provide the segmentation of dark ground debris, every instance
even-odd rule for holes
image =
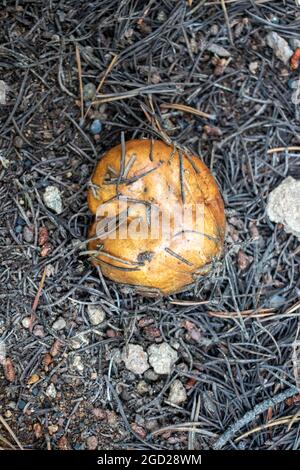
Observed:
[[[266,218],[265,207],[269,192],[288,175],[300,178],[300,136],[299,107],[292,98],[299,73],[280,61],[266,44],[266,35],[273,30],[290,43],[300,39],[300,10],[295,1],[227,1],[227,22],[220,1],[193,2],[164,0],[122,1],[36,0],[2,1],[0,15],[0,79],[6,83],[6,103],[0,105],[0,350],[0,447],[80,449],[88,448],[189,449],[225,448],[230,449],[300,449],[299,405],[299,387],[300,329],[299,241]],[[86,202],[87,181],[98,158],[107,149],[120,141],[121,131],[126,138],[166,136],[200,154],[216,176],[225,201],[228,223],[225,260],[208,279],[201,280],[193,291],[163,299],[144,298],[107,280],[106,284],[81,252],[90,218]],[[169,376],[156,376],[150,368],[140,378],[125,368],[120,352],[127,343],[140,344],[146,351],[150,344],[165,342],[177,350],[178,359]],[[45,206],[43,195],[48,186],[57,186],[62,197],[62,213],[56,213]],[[179,378],[187,392],[187,400],[176,406],[168,401],[169,387]],[[98,325],[92,325],[87,307],[92,303],[102,307],[107,318]],[[79,66],[86,100],[103,81],[95,106],[80,102]],[[178,105],[186,105],[207,114],[202,116],[181,110]]]

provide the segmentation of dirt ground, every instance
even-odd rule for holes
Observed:
[[[220,1],[122,0],[87,1],[73,0],[5,0],[0,11],[0,79],[5,83],[6,95],[0,106],[0,367],[0,447],[35,449],[300,449],[299,404],[299,333],[300,293],[299,270],[300,252],[297,238],[269,220],[266,214],[267,195],[287,176],[300,177],[300,136],[299,107],[293,98],[299,71],[291,69],[265,41],[269,32],[277,32],[294,51],[296,40],[300,40],[300,8],[294,0],[278,1]],[[107,149],[119,142],[122,131],[126,139],[147,137],[160,138],[163,134],[201,156],[216,177],[225,202],[228,227],[224,259],[207,278],[200,279],[193,290],[166,298],[145,298],[102,278],[83,253],[90,216],[86,201],[87,184],[96,162]],[[150,344],[168,343],[178,355],[169,375],[157,375],[151,371],[139,376],[126,368],[121,354],[125,345],[137,344],[147,351]],[[58,214],[46,206],[43,195],[50,185],[58,188],[64,209]],[[98,103],[92,106],[86,98],[82,108],[79,78],[99,88]],[[177,405],[168,398],[174,381],[181,381],[183,401]],[[92,304],[106,317],[99,325],[93,325],[88,314]],[[90,126],[98,118],[103,126],[96,134]],[[180,110],[180,105],[190,106],[189,111]]]

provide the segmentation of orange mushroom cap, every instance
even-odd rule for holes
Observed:
[[[192,284],[199,275],[203,275],[209,271],[213,260],[220,257],[223,251],[225,228],[224,204],[214,178],[204,163],[197,157],[160,141],[142,140],[131,140],[122,145],[115,146],[102,157],[95,168],[88,191],[88,203],[90,211],[95,215],[95,220],[90,227],[88,248],[91,254],[92,262],[100,266],[104,275],[116,282],[135,286],[146,294],[152,291],[167,295],[177,292]]]

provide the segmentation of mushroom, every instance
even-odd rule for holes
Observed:
[[[157,293],[168,295],[184,290],[201,276],[205,275],[211,270],[214,260],[219,259],[223,251],[225,228],[224,204],[216,183],[208,168],[198,157],[186,151],[157,140],[130,140],[114,147],[104,154],[98,163],[92,176],[88,191],[88,205],[95,218],[89,229],[88,251],[93,264],[99,265],[104,276],[118,283],[135,286],[138,291],[145,294]]]

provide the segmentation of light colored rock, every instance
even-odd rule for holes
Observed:
[[[230,52],[228,51],[223,47],[219,45],[215,44],[210,44],[212,45],[208,45],[207,49],[208,51],[213,53],[220,57],[226,57],[226,58],[231,56]]]
[[[44,202],[47,207],[52,210],[58,214],[60,214],[63,212],[63,208],[62,203],[61,194],[59,190],[56,186],[48,186],[45,191],[43,196]]]
[[[92,325],[96,326],[102,323],[105,319],[105,313],[101,306],[97,305],[88,305],[88,306],[87,310],[90,322]]]
[[[7,88],[6,83],[2,80],[0,80],[0,105],[5,105],[6,103],[6,92]]]
[[[53,383],[52,383],[47,387],[46,391],[46,395],[51,399],[55,399],[57,395],[57,392],[55,387]]]
[[[58,331],[64,329],[66,326],[66,320],[65,322],[64,318],[60,317],[53,323],[52,327],[54,327],[52,328]]]
[[[80,355],[74,355],[72,362],[72,368],[77,370],[78,372],[82,373],[84,370],[84,365],[82,361],[82,359]]]
[[[276,188],[270,193],[267,205],[267,213],[270,219],[274,222],[283,224],[286,232],[295,235],[300,239],[300,180],[297,180],[290,176],[289,176]]]
[[[1,155],[1,152],[0,154],[0,162],[5,169],[9,167],[10,163],[11,163],[10,160],[7,159]]]
[[[168,399],[169,402],[176,405],[179,405],[186,401],[187,397],[187,394],[185,389],[183,385],[180,380],[176,380],[171,384]]]
[[[300,40],[295,38],[291,38],[290,41],[289,41],[292,48],[293,49],[299,48],[300,46]]]
[[[31,243],[34,239],[34,229],[31,227],[25,226],[23,230],[23,236],[24,240],[28,243]]]
[[[122,357],[125,363],[125,367],[132,372],[136,374],[143,374],[149,367],[147,354],[140,345],[130,344],[126,347],[124,347]]]
[[[50,436],[54,435],[58,430],[59,429],[58,425],[50,425],[49,424],[48,429]]]
[[[98,440],[96,436],[91,436],[87,438],[87,446],[88,450],[96,450],[98,446]]]
[[[141,382],[140,380],[136,386],[136,390],[138,394],[142,396],[149,392],[149,385],[145,380],[141,380]]]
[[[273,49],[274,53],[278,59],[282,61],[283,63],[288,64],[293,52],[289,45],[287,41],[277,34],[276,32],[272,31],[266,36],[267,45]]]
[[[33,334],[37,337],[43,338],[45,335],[45,333],[43,325],[38,324],[34,326],[33,330]]]
[[[178,355],[176,351],[167,343],[162,343],[158,345],[152,344],[148,349],[149,361],[155,372],[160,375],[170,374],[172,367],[178,359]]]
[[[22,321],[22,326],[27,329],[31,326],[32,320],[31,322],[31,317],[28,316],[28,317],[23,318]]]
[[[152,382],[154,382],[158,380],[159,379],[159,375],[155,373],[153,369],[149,369],[144,373],[144,377],[147,381]]]
[[[249,67],[249,69],[252,74],[256,74],[257,71],[259,67],[259,62],[257,61],[252,61],[254,62],[250,62]]]
[[[89,344],[89,341],[87,337],[83,333],[79,333],[70,340],[70,347],[74,350],[76,350],[85,347]]]

